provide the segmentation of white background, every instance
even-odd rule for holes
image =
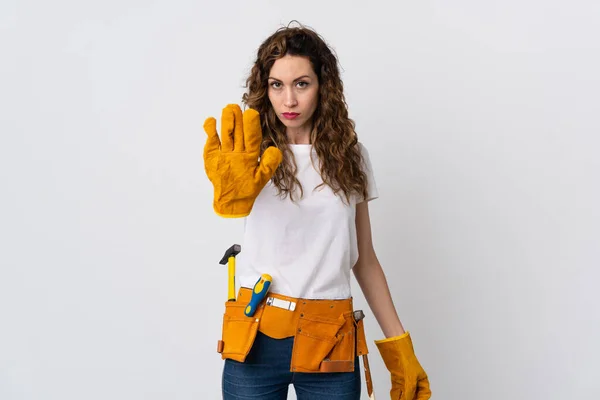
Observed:
[[[211,211],[212,188],[203,170],[204,118],[217,116],[227,103],[241,103],[242,87],[260,42],[294,18],[318,31],[336,50],[342,66],[347,99],[360,139],[370,151],[381,197],[370,204],[375,247],[386,272],[402,322],[411,333],[418,358],[430,376],[434,399],[600,399],[599,366],[600,184],[599,138],[600,4],[596,1],[477,0],[376,2],[321,1],[193,1],[189,0],[3,1],[0,5],[0,399],[80,400],[111,399],[220,399],[221,357],[215,352],[226,293],[226,268],[217,264],[226,248],[241,240],[242,220],[221,220]],[[380,399],[389,398],[389,376],[372,341],[382,334],[369,311],[367,325],[376,393]],[[353,282],[357,307],[366,307],[358,286]]]

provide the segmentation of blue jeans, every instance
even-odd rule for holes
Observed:
[[[283,400],[287,399],[289,385],[293,384],[298,400],[360,400],[361,384],[361,375],[358,357],[356,357],[354,372],[332,373],[304,373],[290,372],[291,357],[294,338],[274,339],[258,332],[253,346],[244,363],[226,359],[222,376],[222,391],[224,400]]]

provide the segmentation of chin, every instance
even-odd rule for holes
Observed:
[[[280,121],[287,127],[294,127],[299,126],[303,124],[303,121],[292,120],[288,120],[283,118],[280,118]]]

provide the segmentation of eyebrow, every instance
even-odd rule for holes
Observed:
[[[308,78],[311,79],[311,77],[307,75],[304,75],[295,79],[294,80],[293,82],[295,82],[304,78]],[[282,81],[278,79],[273,77],[269,77],[268,79],[272,79],[276,81],[280,82]]]

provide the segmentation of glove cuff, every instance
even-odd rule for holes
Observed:
[[[379,340],[375,340],[375,344],[379,344],[389,342],[400,340],[410,336],[409,332],[407,330],[405,333],[401,335]]]

